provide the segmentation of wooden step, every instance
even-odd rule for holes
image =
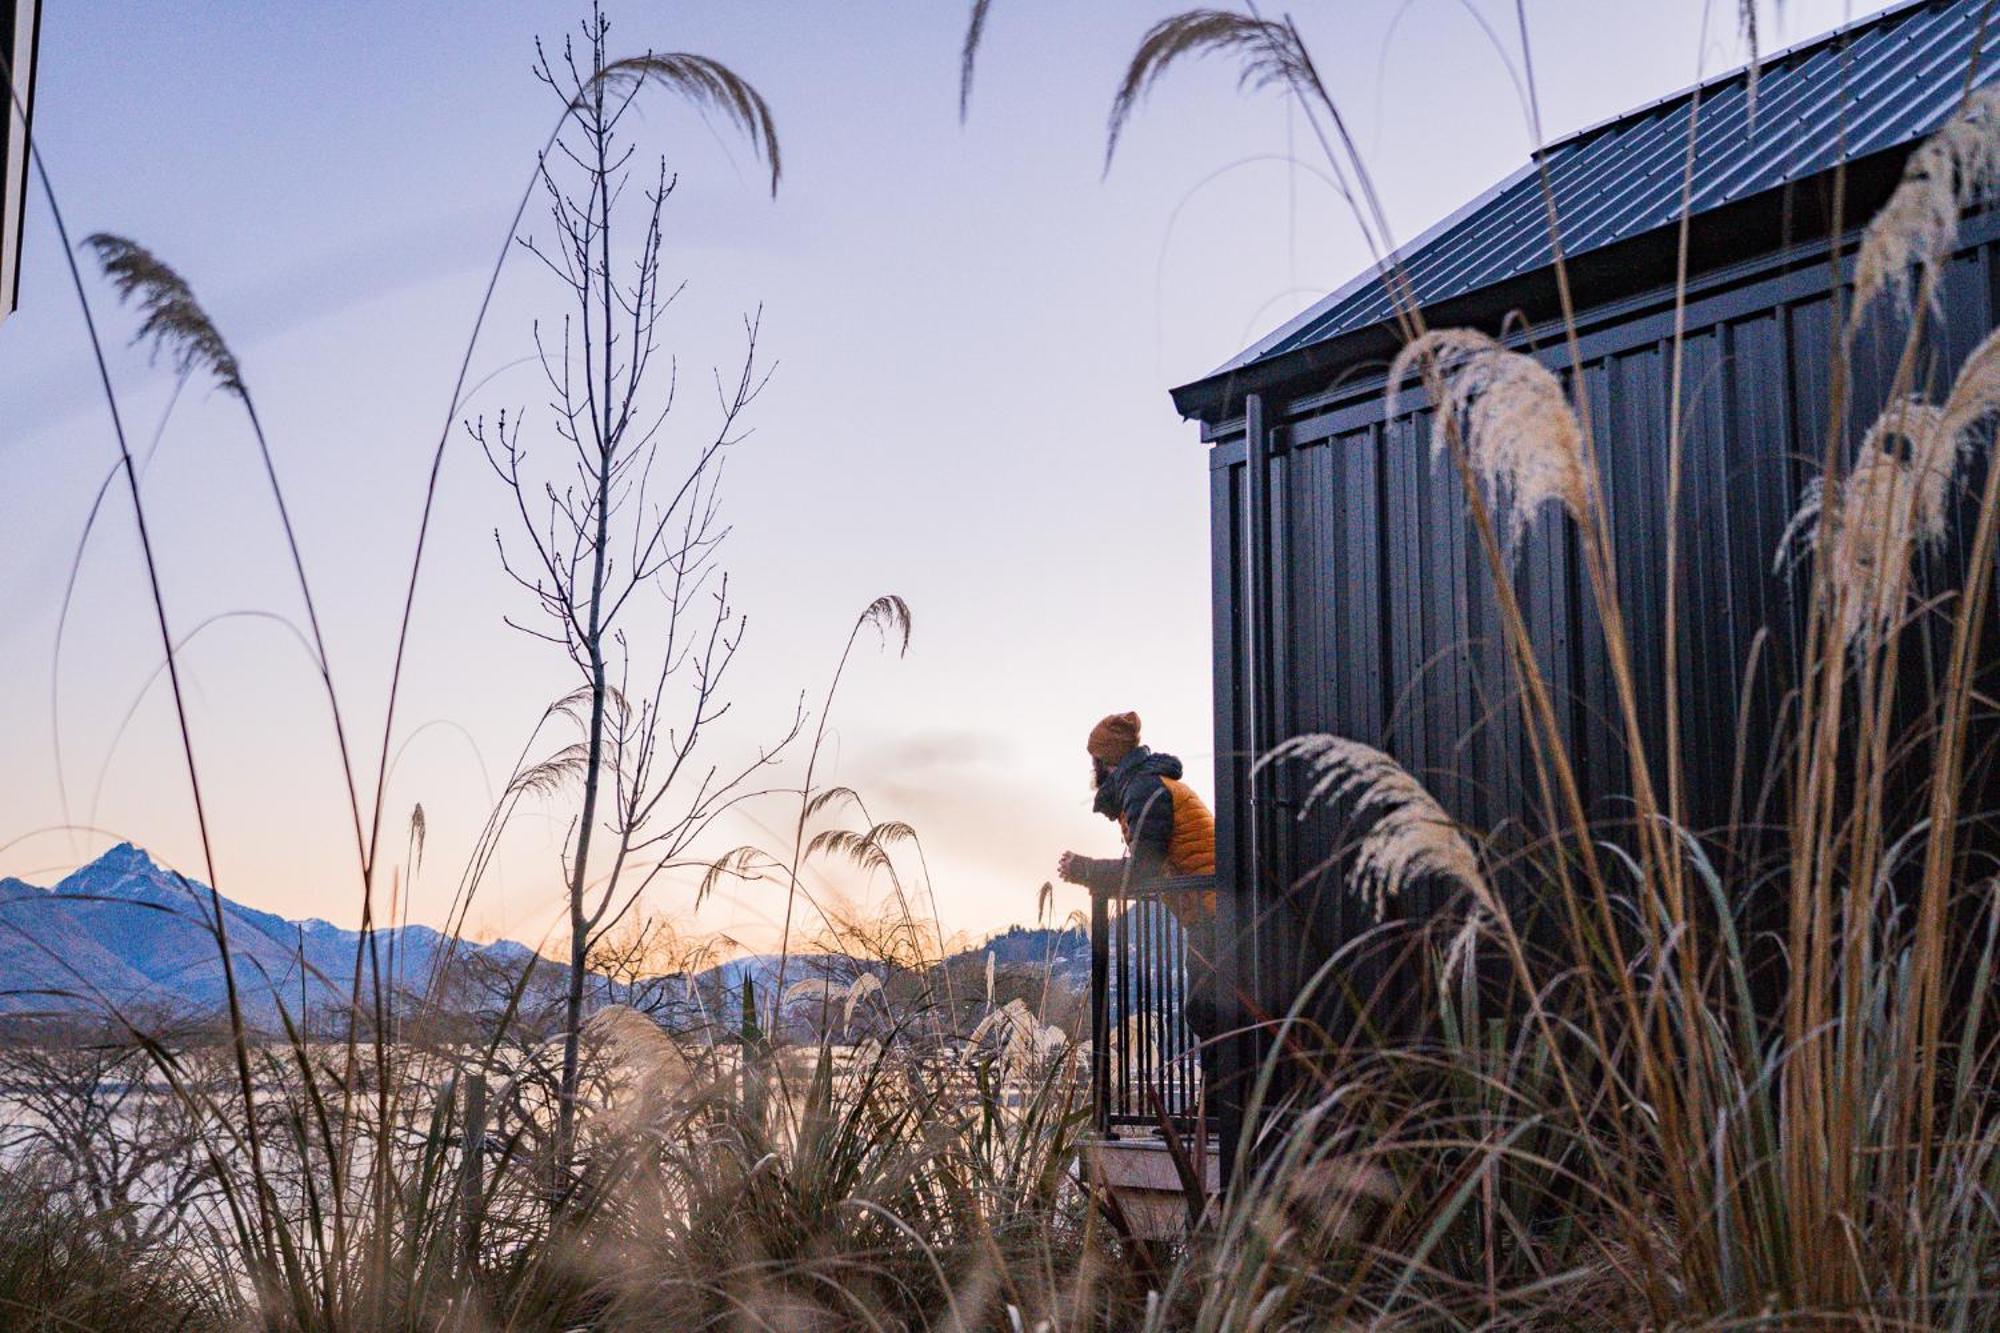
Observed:
[[[1135,1234],[1147,1239],[1172,1239],[1187,1231],[1187,1203],[1180,1174],[1164,1140],[1156,1137],[1114,1137],[1095,1140],[1086,1146],[1086,1156],[1095,1180],[1110,1191]],[[1195,1159],[1210,1200],[1220,1192],[1220,1144],[1212,1135]],[[1191,1153],[1198,1145],[1184,1141]]]

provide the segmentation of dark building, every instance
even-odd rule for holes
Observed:
[[[1678,701],[1688,823],[1707,831],[1754,826],[1782,799],[1781,715],[1794,679],[1807,580],[1774,569],[1774,554],[1828,440],[1830,354],[1857,232],[1894,188],[1911,148],[2000,70],[2000,21],[1982,0],[1922,0],[1764,59],[1755,84],[1740,70],[1551,144],[1513,176],[1400,250],[1399,262],[1429,329],[1472,326],[1536,354],[1587,404],[1654,771],[1664,773],[1666,692]],[[1331,732],[1379,746],[1404,763],[1469,827],[1527,835],[1542,825],[1493,583],[1453,467],[1432,465],[1426,395],[1406,391],[1393,420],[1385,415],[1385,370],[1402,341],[1393,299],[1372,269],[1173,400],[1210,446],[1222,996],[1244,1024],[1284,1014],[1306,977],[1373,922],[1368,907],[1338,882],[1339,811],[1300,815],[1299,777],[1277,765],[1253,774],[1251,759],[1296,733]],[[1596,818],[1629,815],[1627,753],[1572,522],[1549,506],[1510,555],[1512,581]],[[1996,322],[2000,217],[1982,211],[1964,220],[1927,351],[1928,388],[1941,394],[1961,359]],[[1855,345],[1848,448],[1883,406],[1908,324],[1883,309]],[[1683,480],[1678,512],[1679,671],[1665,680],[1668,444],[1679,318]],[[1575,318],[1579,375],[1571,372],[1547,199],[1551,196]],[[1968,536],[1959,531],[1921,577],[1941,587]],[[1225,1070],[1251,1067],[1265,1052],[1255,1036],[1225,1050]],[[1688,272],[1680,315],[1675,294],[1685,185]],[[1335,984],[1394,985],[1380,975],[1337,978]],[[1911,651],[1907,668],[1921,673],[1937,656]]]
[[[28,184],[28,133],[33,104],[34,72],[39,20],[39,0],[0,0],[0,321],[17,306],[20,252]]]

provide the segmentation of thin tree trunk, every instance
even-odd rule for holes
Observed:
[[[566,1179],[572,1162],[589,928],[585,902],[589,857],[601,783],[607,689],[602,620],[611,485],[615,450],[615,419],[611,400],[613,295],[609,251],[611,220],[603,87],[598,85],[593,102],[596,180],[600,212],[600,266],[597,274],[604,338],[599,350],[603,382],[596,423],[598,451],[595,528],[588,631],[585,646],[590,665],[590,710],[583,797],[576,847],[568,888],[570,924],[569,970],[565,1010],[563,1062],[559,1098],[556,1169]],[[602,46],[593,53],[594,70],[603,69]]]

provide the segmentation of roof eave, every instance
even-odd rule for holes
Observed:
[[[1537,169],[1537,161],[1531,160],[1460,207],[1395,248],[1388,260],[1371,265],[1212,372],[1211,377],[1254,363],[1363,289],[1378,280],[1395,264],[1417,252],[1483,208]]]

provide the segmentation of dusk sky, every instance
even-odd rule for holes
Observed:
[[[879,593],[900,593],[914,611],[906,659],[865,637],[836,702],[821,776],[857,788],[877,815],[916,825],[947,929],[975,935],[1036,914],[1036,893],[1064,848],[1110,855],[1116,834],[1091,812],[1082,741],[1109,711],[1136,709],[1149,742],[1185,759],[1197,790],[1212,792],[1206,459],[1167,398],[1370,262],[1358,230],[1285,101],[1212,62],[1170,73],[1135,120],[1103,177],[1105,110],[1137,38],[1171,3],[995,0],[969,116],[956,113],[965,4],[610,3],[613,54],[673,49],[719,58],[768,98],[785,156],[773,201],[751,152],[662,93],[631,123],[643,161],[665,154],[680,183],[666,211],[666,269],[689,285],[663,332],[689,388],[730,366],[742,315],[763,308],[763,346],[776,372],[727,468],[731,600],[750,617],[730,692],[735,707],[715,737],[717,763],[782,732],[802,691],[816,709],[854,617]],[[372,774],[397,618],[430,456],[480,294],[558,103],[529,74],[535,38],[561,39],[581,4],[383,3],[45,6],[35,127],[73,236],[106,229],[144,242],[191,281],[242,362],[283,476],[324,613],[347,716]],[[45,199],[36,195],[27,226],[21,310],[0,326],[0,871],[43,884],[125,837],[192,874],[202,869],[132,523],[123,492],[112,492],[83,562],[58,662],[58,610],[92,498],[117,455]],[[436,921],[495,793],[546,704],[574,683],[560,655],[501,622],[528,610],[496,562],[508,498],[460,432],[445,460],[439,516],[420,591],[387,822],[399,828],[420,801],[430,824],[411,916]],[[269,616],[230,614],[205,626],[184,652],[220,878],[229,895],[292,916],[358,919],[357,872],[322,694],[293,632]],[[1510,72],[1521,53],[1513,6],[1492,0],[1346,0],[1297,17],[1368,158],[1398,237],[1410,237],[1525,161],[1534,138]],[[170,613],[179,633],[224,613],[267,612],[298,620],[298,603],[252,440],[235,401],[193,382],[175,405],[144,476]],[[1644,103],[1739,62],[1735,0],[1527,0],[1528,34],[1549,138]],[[472,359],[479,390],[462,415],[525,409],[545,427],[546,388],[528,359],[534,319],[560,318],[564,293],[518,253]],[[525,805],[470,922],[479,930],[537,942],[560,908],[561,801]],[[167,368],[124,346],[133,325],[106,285],[88,280],[135,449],[149,448],[174,386]],[[754,885],[690,918],[686,883],[660,890],[653,905],[697,927],[759,941],[783,906]],[[1767,51],[1882,6],[1791,0],[1763,15]],[[674,427],[690,447],[713,418],[691,391]],[[745,819],[715,846],[780,836]],[[886,889],[838,876],[863,901]]]

